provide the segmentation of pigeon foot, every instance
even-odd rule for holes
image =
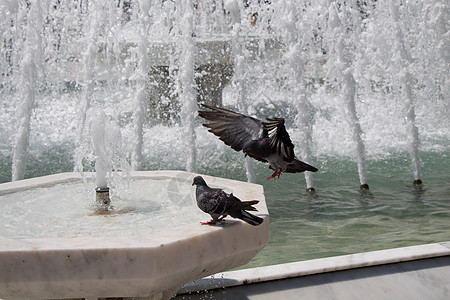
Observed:
[[[275,179],[275,177],[279,178],[283,171],[279,170],[281,171],[278,171],[274,172],[269,178],[268,176],[267,180],[273,179],[271,178]]]
[[[220,218],[219,218],[217,222],[213,220],[212,220],[205,222],[200,222],[202,226],[203,225],[214,225],[218,223],[219,222],[224,222],[224,217]]]
[[[200,224],[205,225],[213,225],[217,223],[213,220],[211,220],[207,222],[200,222]]]
[[[209,221],[205,222],[200,222],[202,226],[203,225],[214,225],[217,223],[212,220]]]

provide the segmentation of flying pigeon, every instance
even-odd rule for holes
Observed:
[[[283,172],[294,173],[307,171],[316,172],[318,169],[297,159],[294,153],[294,146],[284,125],[286,121],[282,118],[275,118],[269,119],[265,122],[248,116],[225,109],[203,104],[203,107],[210,109],[210,111],[199,111],[199,115],[205,119],[211,121],[211,123],[203,124],[211,132],[217,136],[226,144],[236,151],[243,151],[244,154],[262,162],[269,162],[269,168],[275,171],[268,179],[279,177]]]
[[[240,219],[254,226],[260,225],[263,221],[263,219],[247,212],[248,211],[256,211],[256,207],[251,206],[260,202],[256,200],[248,201],[242,201],[233,195],[225,192],[222,189],[209,187],[201,176],[196,176],[193,181],[192,185],[196,185],[196,198],[198,207],[204,212],[210,214],[213,220],[206,222],[201,222],[202,225],[212,225],[223,220],[228,215],[234,218]]]

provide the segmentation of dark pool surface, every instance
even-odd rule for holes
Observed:
[[[393,155],[388,158],[367,161],[367,177],[372,196],[360,194],[356,163],[349,160],[328,158],[317,159],[319,171],[314,178],[315,196],[308,195],[305,191],[304,175],[299,174],[283,174],[279,180],[267,182],[264,177],[271,172],[258,164],[257,171],[258,182],[264,185],[266,199],[270,215],[270,232],[269,243],[263,251],[248,264],[240,268],[246,268],[370,251],[450,240],[450,166],[449,153],[421,153],[423,186],[419,187],[412,185],[413,179],[408,153]]]

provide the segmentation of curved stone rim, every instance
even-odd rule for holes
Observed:
[[[173,230],[157,231],[155,235],[142,238],[111,237],[107,238],[98,237],[94,238],[85,237],[40,239],[14,239],[0,238],[0,269],[5,270],[0,273],[0,290],[5,298],[25,298],[29,297],[48,298],[109,297],[143,297],[158,294],[169,296],[174,294],[184,283],[246,264],[268,244],[269,218],[262,186],[233,180],[202,175],[211,186],[218,186],[232,192],[243,199],[255,199],[260,201],[257,205],[258,213],[265,221],[259,226],[251,226],[240,220],[227,220],[223,226],[203,226],[198,223],[185,225]],[[77,173],[64,173],[0,184],[0,193],[10,193],[24,188],[81,179],[81,175]],[[184,180],[190,180],[198,174],[181,171],[138,171],[130,173],[132,178],[180,178]]]

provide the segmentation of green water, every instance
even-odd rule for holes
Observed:
[[[314,178],[316,195],[310,196],[306,194],[302,175],[290,174],[283,174],[279,180],[268,182],[262,179],[269,171],[258,168],[258,182],[264,185],[266,199],[270,215],[270,232],[269,245],[249,263],[239,269],[268,265],[399,247],[416,245],[450,240],[450,152],[441,153],[422,153],[422,176],[423,184],[421,188],[414,188],[409,154],[400,154],[379,160],[367,160],[368,181],[372,194],[371,198],[361,194],[358,189],[359,185],[357,170],[354,162],[323,157],[322,164],[316,165],[320,170]]]
[[[386,156],[378,159],[367,159],[367,180],[372,194],[371,198],[359,193],[359,180],[356,163],[348,159],[329,157],[316,157],[313,165],[320,169],[314,176],[315,196],[307,195],[304,174],[283,174],[279,179],[268,182],[266,179],[271,173],[266,164],[255,163],[257,183],[263,184],[270,217],[270,230],[269,245],[248,264],[240,268],[246,268],[369,251],[437,242],[450,240],[450,150],[435,152],[421,152],[421,176],[423,183],[421,188],[414,188],[409,153],[403,153]],[[200,158],[197,172],[231,179],[246,180],[241,154],[230,150],[216,157],[211,157],[207,161]],[[27,177],[41,176],[57,172],[72,171],[73,166],[68,149],[59,148],[52,152],[36,155],[31,154]],[[182,169],[183,162],[163,163],[159,160],[158,165],[152,165],[150,160],[144,168],[150,170],[167,168]],[[0,167],[2,174],[2,181],[10,181],[10,159],[3,157]]]

